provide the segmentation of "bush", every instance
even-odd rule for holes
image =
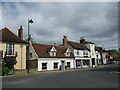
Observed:
[[[16,70],[14,68],[10,69],[7,67],[2,67],[2,75],[8,75],[10,71],[11,72],[14,72]]]

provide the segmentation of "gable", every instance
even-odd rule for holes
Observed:
[[[54,48],[56,47],[52,47],[50,51],[54,51],[56,52],[58,51]]]
[[[0,31],[0,37],[2,37],[2,42],[7,42],[20,43],[28,43],[26,41],[22,40],[12,32],[7,28],[6,27]]]

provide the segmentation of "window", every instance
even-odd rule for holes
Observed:
[[[79,55],[79,50],[77,50],[77,55]]]
[[[67,62],[67,67],[70,68],[70,62]]]
[[[56,52],[54,51],[49,52],[51,53],[51,56],[56,56]]]
[[[95,56],[98,58],[98,55]]]
[[[84,56],[88,56],[88,51],[86,50],[84,50],[83,53]]]
[[[8,43],[7,46],[6,50],[7,48],[6,52],[7,50],[7,55],[14,55],[14,44],[12,43]]]
[[[58,69],[58,63],[54,63],[54,69]]]
[[[70,52],[66,52],[66,56],[70,56]]]
[[[42,63],[42,70],[48,69],[47,68],[47,63]]]
[[[32,53],[29,53],[30,57],[31,59],[32,57]]]
[[[83,60],[83,65],[89,65],[89,60]]]

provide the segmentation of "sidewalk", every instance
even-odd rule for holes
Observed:
[[[29,73],[27,73],[27,69],[25,70],[16,70],[13,75],[9,75],[3,76],[2,77],[14,76],[19,75],[27,75],[32,74],[43,73],[47,73],[60,72],[64,72],[71,71],[82,70],[80,71],[85,70],[89,70],[99,68],[101,68],[109,65],[101,65],[93,68],[86,68],[72,69],[68,69],[63,71],[59,70],[55,70],[47,71],[37,71],[37,68],[33,69],[30,69]]]

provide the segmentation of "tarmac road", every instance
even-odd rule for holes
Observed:
[[[118,88],[118,77],[119,75],[115,73],[118,69],[118,65],[112,64],[114,65],[107,65],[102,67],[89,70],[75,70],[59,72],[51,72],[39,73],[26,75],[22,75],[7,77],[3,77],[3,88]]]

